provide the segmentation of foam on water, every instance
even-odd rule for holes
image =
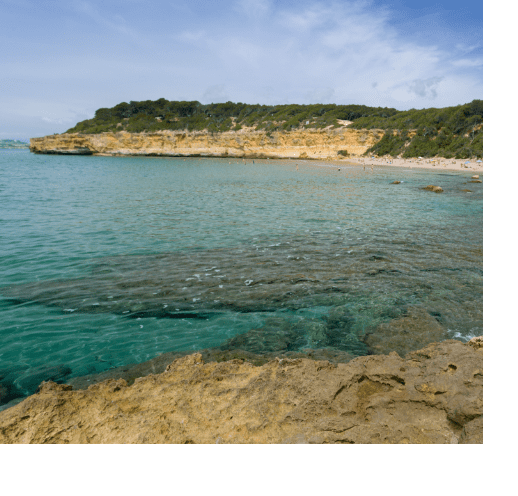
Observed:
[[[465,340],[482,333],[482,184],[470,184],[471,194],[462,193],[470,174],[458,172],[438,177],[433,171],[390,168],[363,171],[363,167],[340,165],[341,171],[328,165],[302,161],[255,160],[254,165],[237,160],[126,158],[33,155],[26,152],[0,154],[0,287],[1,340],[0,357],[0,386],[16,395],[32,393],[43,379],[59,381],[153,358],[163,352],[229,346],[242,336],[239,346],[278,351],[325,347],[355,355],[369,353],[364,337],[416,305],[423,308],[448,330],[448,337]],[[419,189],[428,184],[439,184],[445,191],[439,195]],[[339,323],[333,315],[339,307],[342,317]],[[402,184],[389,184],[397,178]]]

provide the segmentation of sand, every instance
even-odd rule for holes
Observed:
[[[400,167],[410,169],[420,168],[440,171],[449,170],[466,172],[476,174],[483,174],[483,162],[477,164],[476,160],[461,159],[463,160],[439,158],[423,159],[414,158],[410,159],[396,158],[387,158],[355,157],[350,157],[338,160],[320,159],[300,159],[288,158],[287,162],[296,165],[316,165],[340,168],[347,166],[354,165],[362,167],[365,166],[366,171],[382,167]],[[270,159],[262,158],[238,158],[239,161],[247,164],[268,162]],[[278,157],[270,160],[285,160],[287,159]]]
[[[466,172],[483,173],[483,163],[478,163],[472,160],[446,159],[442,158],[428,159],[422,159],[414,158],[410,159],[396,158],[380,158],[362,157],[360,158],[350,158],[351,162],[365,167],[368,171],[372,166],[376,167],[383,166],[411,168],[419,168],[439,170],[454,170]]]

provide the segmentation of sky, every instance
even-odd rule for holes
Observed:
[[[341,0],[337,1],[269,0],[0,0],[0,138],[24,139],[65,131],[79,121],[93,117],[96,109],[131,101],[165,99],[172,100],[197,100],[204,103],[229,101],[260,104],[312,103],[360,104],[401,109],[456,106],[483,97],[483,0]]]

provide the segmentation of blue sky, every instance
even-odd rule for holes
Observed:
[[[24,138],[64,131],[80,120],[92,117],[97,108],[110,107],[123,101],[165,98],[172,100],[197,100],[203,103],[228,101],[271,104],[290,103],[314,103],[361,104],[405,109],[457,105],[482,96],[482,1],[438,0],[349,1],[261,0],[158,0],[0,0],[0,138]]]

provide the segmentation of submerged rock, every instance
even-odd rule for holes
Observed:
[[[6,379],[0,375],[0,406],[8,403],[14,399],[22,396],[22,394],[12,381]]]
[[[53,381],[57,383],[63,382],[66,377],[70,375],[72,371],[70,367],[66,365],[57,365],[59,366],[43,367],[30,370],[30,372],[26,373],[22,378],[17,381],[22,390],[32,392],[44,381]]]
[[[394,351],[403,357],[407,353],[426,345],[431,341],[441,341],[447,337],[447,330],[432,316],[424,309],[419,307],[409,306],[405,315],[386,323],[380,324],[373,332],[368,334],[364,340],[370,349],[375,354],[386,354]]]
[[[442,187],[433,185],[428,185],[425,187],[421,189],[425,190],[430,191],[437,193],[442,193],[443,191]]]
[[[391,183],[392,184],[399,184],[402,182],[400,181],[396,180]]]
[[[294,350],[303,345],[304,341],[303,335],[299,333],[285,320],[281,318],[271,318],[266,320],[266,325],[260,328],[251,330],[243,334],[238,335],[224,342],[220,347],[222,350],[241,349],[254,353],[281,352]]]
[[[482,443],[483,385],[482,349],[456,341],[443,341],[409,354],[405,360],[398,355],[359,357],[346,364],[333,365],[328,362],[285,358],[271,361],[259,367],[238,359],[220,363],[205,363],[200,353],[174,360],[163,373],[138,379],[130,387],[124,379],[110,380],[90,386],[87,390],[71,390],[71,386],[44,382],[38,393],[0,414],[0,443],[435,443]]]
[[[17,376],[17,367],[13,364],[6,362],[2,363],[2,369],[0,369],[0,406],[8,403],[12,401],[17,398],[24,396],[23,392],[18,388],[14,382]]]

